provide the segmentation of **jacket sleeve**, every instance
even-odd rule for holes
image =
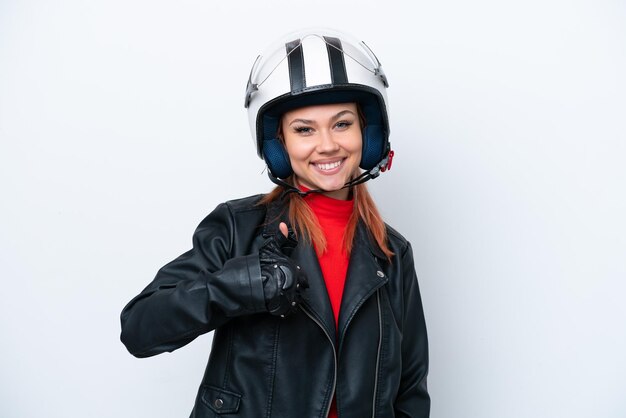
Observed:
[[[230,318],[266,311],[260,273],[259,258],[257,254],[232,258],[230,254],[235,230],[234,219],[227,204],[221,204],[200,223],[193,236],[193,248],[160,269],[152,282],[137,296],[126,305],[121,314],[121,339],[131,354],[137,357],[146,357],[180,348],[202,334],[210,331],[227,322]]]
[[[395,417],[400,418],[428,418],[430,413],[430,398],[427,390],[428,358],[428,347],[427,334],[423,310],[417,278],[415,270],[411,245],[409,243],[402,256],[403,283],[404,291],[403,322],[403,333],[401,349],[402,357],[402,374],[401,383],[395,403]]]

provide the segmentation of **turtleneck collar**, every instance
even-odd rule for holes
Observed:
[[[344,224],[348,222],[353,210],[354,203],[354,199],[344,200],[335,199],[320,193],[313,193],[306,196],[304,199],[311,208],[317,217]],[[299,189],[305,192],[311,190],[299,184]]]

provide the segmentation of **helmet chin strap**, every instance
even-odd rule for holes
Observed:
[[[389,170],[391,167],[394,155],[394,151],[390,151],[384,159],[373,168],[360,174],[360,175],[348,182],[339,190],[361,184],[371,179],[378,177],[380,173]],[[285,189],[281,195],[281,200],[290,193],[297,193],[303,198],[312,193],[323,193],[327,191],[320,189],[315,189],[304,192],[292,185],[274,176],[268,168],[267,171],[269,179],[275,184],[284,188]]]

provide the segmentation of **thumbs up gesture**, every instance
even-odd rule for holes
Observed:
[[[266,306],[270,314],[285,317],[295,312],[302,299],[302,292],[308,288],[308,281],[305,274],[295,262],[289,257],[296,246],[297,242],[283,221],[279,226],[279,232],[265,242],[259,251],[261,271]]]

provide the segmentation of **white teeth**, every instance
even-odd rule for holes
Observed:
[[[333,169],[337,167],[341,164],[341,161],[337,161],[332,163],[316,164],[317,167],[322,170],[329,170]]]

